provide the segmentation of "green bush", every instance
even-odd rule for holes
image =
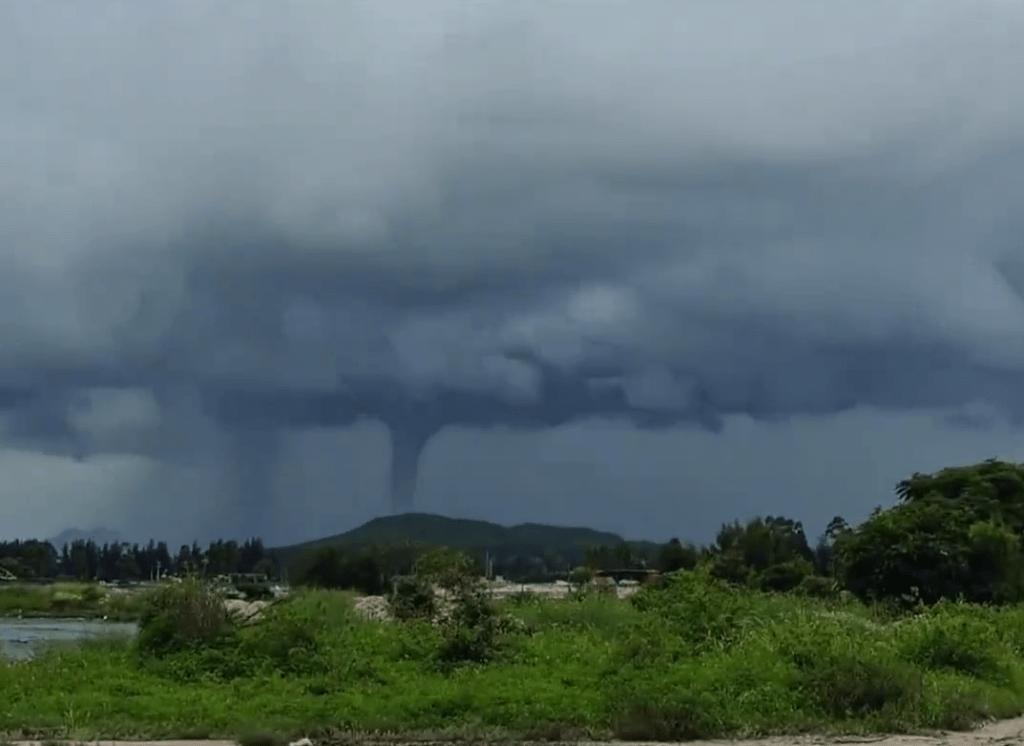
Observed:
[[[660,547],[655,558],[655,567],[662,573],[673,572],[679,570],[692,570],[698,565],[701,558],[701,550],[694,545],[680,542],[677,538],[673,538],[666,544]]]
[[[690,647],[693,655],[731,643],[737,630],[737,620],[749,607],[753,596],[715,577],[706,568],[694,571],[683,571],[667,577],[661,586],[644,587],[630,597],[630,601],[639,611],[652,612],[669,625],[671,635]]]
[[[397,619],[401,620],[424,619],[432,619],[437,613],[437,602],[433,588],[429,582],[421,577],[411,576],[398,576],[392,579],[392,588],[388,597],[388,601],[391,613]]]
[[[731,550],[711,555],[706,564],[708,573],[714,578],[741,586],[748,585],[754,575],[754,571],[739,552],[734,550]]]
[[[511,594],[506,599],[507,603],[514,607],[532,606],[538,603],[540,599],[540,595],[532,591],[522,590]]]
[[[887,709],[897,711],[913,708],[921,699],[923,691],[923,673],[910,665],[863,658],[854,654],[841,654],[827,657],[801,669],[796,679],[797,684],[830,718],[851,719],[880,714]]]
[[[347,598],[343,611],[329,601],[334,597],[322,592],[298,592],[284,601],[270,606],[256,623],[239,635],[239,652],[246,658],[255,662],[256,667],[263,671],[295,676],[321,675],[329,671],[329,665],[323,654],[323,636],[351,624],[352,616],[347,610]]]
[[[798,594],[812,598],[825,599],[838,599],[841,590],[834,579],[815,575],[810,575],[803,578],[794,590]]]
[[[803,581],[811,576],[813,572],[813,565],[808,561],[801,559],[796,559],[768,567],[760,575],[758,579],[761,590],[779,592],[789,592],[799,587]]]
[[[583,588],[594,577],[594,571],[590,568],[582,566],[578,566],[571,571],[569,577],[569,583],[577,589]]]
[[[471,590],[482,580],[476,571],[476,564],[470,556],[462,552],[445,547],[440,547],[429,551],[419,557],[414,564],[413,575],[426,582],[456,594]]]
[[[106,592],[96,584],[88,584],[83,589],[81,595],[82,602],[86,604],[97,604],[104,600],[107,596]]]
[[[464,663],[484,663],[494,658],[500,649],[502,636],[512,629],[497,613],[497,606],[484,586],[473,559],[464,553],[444,548],[426,553],[415,564],[416,575],[424,582],[434,583],[449,592],[451,609],[441,622],[441,639],[436,658],[441,667]]]
[[[178,583],[168,583],[151,593],[146,600],[139,622],[139,631],[135,646],[142,654],[159,658],[202,645],[217,642],[230,635],[234,628],[226,611],[223,597],[207,588],[201,581],[189,579]]]
[[[923,614],[900,621],[896,626],[896,634],[901,656],[910,662],[927,669],[946,669],[980,679],[1009,681],[1008,666],[1012,653],[1000,635],[990,616],[971,618],[963,604],[943,603]]]

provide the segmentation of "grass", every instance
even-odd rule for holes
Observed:
[[[106,618],[116,621],[132,621],[138,619],[145,604],[144,594],[136,592],[111,592],[97,583],[84,583],[70,582],[41,585],[0,585],[0,617],[21,616],[25,618],[44,617],[63,617]]]
[[[233,626],[193,599],[164,597],[138,642],[94,641],[72,649],[51,650],[30,663],[0,666],[0,737],[50,739],[234,737],[251,744],[274,744],[304,736],[342,742],[363,734],[409,738],[566,740],[577,737],[674,740],[808,732],[848,733],[965,728],[985,718],[1015,716],[1024,710],[1024,607],[995,609],[950,603],[897,620],[850,601],[827,601],[731,590],[698,573],[683,573],[659,589],[644,589],[631,602],[598,595],[562,600],[522,597],[501,601],[497,612],[520,620],[485,638],[493,653],[485,663],[452,663],[438,654],[468,632],[422,621],[384,623],[362,620],[355,612],[351,593],[303,591],[276,605],[254,626]],[[162,624],[186,607],[204,619],[187,627]]]

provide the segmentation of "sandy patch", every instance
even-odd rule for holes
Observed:
[[[874,746],[994,746],[998,744],[1005,746],[1024,744],[1024,717],[989,723],[977,730],[966,732],[945,732],[933,735],[901,735],[864,737],[846,736],[795,736],[737,741],[711,740],[687,742],[687,746],[769,746],[838,746],[842,744],[870,744]],[[665,746],[657,743],[648,742],[644,746]],[[623,746],[628,742],[609,742]]]

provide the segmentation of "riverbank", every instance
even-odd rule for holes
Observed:
[[[352,593],[302,592],[267,607],[256,621],[196,643],[177,647],[144,631],[136,645],[111,640],[88,642],[79,649],[50,651],[33,662],[0,667],[0,734],[18,738],[71,739],[239,738],[271,744],[308,736],[317,743],[369,739],[355,734],[393,733],[391,740],[411,740],[413,735],[444,740],[677,740],[815,733],[858,734],[968,728],[986,719],[1015,717],[1024,710],[1024,608],[991,609],[950,603],[911,617],[895,618],[848,600],[824,600],[730,590],[698,574],[687,574],[626,599],[597,594],[559,599],[515,595],[498,602],[494,615],[457,614],[448,622],[378,620],[359,614]]]

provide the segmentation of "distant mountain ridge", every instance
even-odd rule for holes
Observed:
[[[327,546],[354,550],[373,545],[396,545],[407,541],[415,544],[448,546],[452,548],[497,550],[528,546],[540,546],[556,549],[582,549],[587,547],[616,546],[626,541],[618,534],[581,527],[566,527],[535,523],[526,523],[508,527],[480,520],[451,518],[439,515],[420,513],[408,513],[400,515],[375,518],[361,526],[341,534],[274,549],[282,558],[295,556],[311,549]],[[656,543],[644,541],[628,541],[635,546],[653,547]]]
[[[49,540],[54,547],[59,550],[66,544],[70,545],[76,541],[93,541],[98,545],[121,543],[122,539],[117,531],[103,527],[97,527],[90,530],[84,530],[76,528],[69,528]]]

